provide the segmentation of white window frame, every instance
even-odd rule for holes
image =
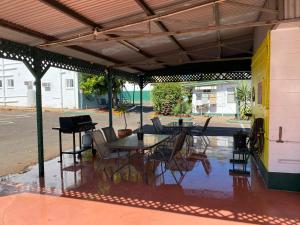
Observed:
[[[43,82],[42,85],[44,88],[45,92],[50,92],[51,90],[51,83],[49,82]]]
[[[231,104],[236,103],[235,92],[235,88],[227,88],[226,92],[227,90],[227,98],[226,101],[227,99],[227,104]],[[229,101],[229,96],[232,95],[233,95],[233,101]]]
[[[74,79],[70,78],[71,79],[65,79],[65,88],[68,89],[74,89],[75,84],[74,83]],[[72,86],[69,85],[72,84]]]
[[[7,80],[7,88],[12,89],[14,88],[14,79],[10,79],[12,78],[8,79]],[[12,85],[11,86],[11,84],[12,84]]]
[[[24,85],[27,86],[28,91],[29,90],[33,90],[33,88],[34,82],[32,81],[24,81]]]

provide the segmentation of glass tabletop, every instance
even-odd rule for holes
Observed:
[[[178,121],[174,122],[170,122],[169,124],[166,125],[169,127],[187,127],[187,128],[195,126],[194,122],[184,122],[181,124],[180,125]]]
[[[119,139],[116,141],[107,144],[111,148],[121,149],[136,150],[140,150],[149,149],[156,146],[157,145],[168,139],[170,136],[171,135],[151,134],[144,134],[144,139],[142,140],[138,140],[137,135],[138,134],[133,134],[129,136],[124,138]]]

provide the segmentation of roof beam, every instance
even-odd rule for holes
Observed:
[[[243,53],[254,54],[252,53],[254,52],[250,51],[243,49],[232,46],[229,46],[225,44],[220,45],[225,48],[226,48],[237,51]]]
[[[54,41],[58,40],[56,37],[48,35],[28,28],[2,19],[0,19],[0,26],[22,33],[23,33],[30,36],[48,41]],[[68,48],[75,50],[80,51],[86,54],[88,54],[95,57],[103,59],[112,63],[122,63],[122,61],[120,61],[93,51],[79,46],[74,46],[68,46]]]
[[[214,3],[213,6],[214,23],[217,26],[221,25],[220,24],[219,11],[219,7],[218,3]],[[216,32],[217,36],[218,46],[218,58],[221,58],[222,56],[222,49],[221,34],[220,30],[217,30]]]
[[[121,40],[139,39],[155,37],[160,37],[174,35],[179,35],[196,33],[203,32],[222,30],[228,30],[245,28],[266,26],[275,25],[281,23],[296,22],[300,21],[300,18],[294,18],[296,19],[276,20],[271,20],[251,22],[247,22],[230,24],[218,25],[220,26],[212,25],[206,26],[204,27],[187,29],[183,30],[165,32],[147,33],[141,33],[134,35],[115,37],[117,38],[101,38],[92,40],[80,41],[70,41],[73,39],[64,40],[42,44],[41,43],[40,47],[46,47],[54,45],[63,45],[61,46],[68,45],[73,45],[77,43],[100,42],[118,41]]]
[[[190,48],[183,52],[179,52],[175,50],[165,52],[156,57],[152,59],[148,59],[139,61],[135,61],[134,63],[130,63],[124,64],[114,65],[114,67],[121,67],[126,66],[143,63],[145,64],[148,62],[153,62],[155,58],[156,59],[160,59],[158,58],[173,56],[179,54],[185,54],[189,53],[190,54],[194,54],[201,51],[213,48],[217,48],[218,44],[214,42],[209,42],[211,43],[207,43],[190,47]],[[249,35],[242,35],[244,36],[239,36],[235,38],[225,39],[223,41],[222,46],[225,46],[229,48],[233,45],[235,44],[251,42],[253,41],[253,37]],[[242,52],[250,53],[249,51],[240,49],[238,50]]]
[[[61,3],[55,0],[38,0],[43,3],[44,3],[53,8],[57,10],[58,10],[64,14],[69,16],[78,21],[79,22],[80,22],[91,27],[96,28],[98,27],[98,25],[86,17],[77,12],[73,10]]]
[[[72,9],[61,3],[56,0],[38,0],[57,10],[70,17],[71,17],[81,23],[91,27],[94,30],[100,29],[103,27],[86,17]],[[144,51],[138,47],[131,43],[125,40],[120,40],[119,43],[136,52],[142,55],[147,58],[153,57],[152,55]],[[107,34],[107,36],[112,37],[118,37],[117,35]]]
[[[135,0],[135,1],[143,10],[147,15],[147,16],[151,16],[155,15],[155,12],[143,1],[145,0]],[[183,47],[175,37],[171,35],[170,37],[169,35],[170,40],[178,46],[181,51],[185,51],[184,47]],[[169,31],[167,27],[162,23],[164,22],[158,21],[154,21],[161,30],[167,32]],[[189,55],[187,55],[188,59],[191,60],[192,60],[192,57]]]
[[[182,65],[189,64],[203,62],[212,62],[223,61],[240,60],[244,60],[253,58],[250,56],[244,56],[242,57],[235,57],[219,58],[211,58],[195,60],[188,62],[187,62]],[[160,66],[165,64],[163,63],[158,63],[152,62],[154,63],[147,63],[141,64],[143,63],[137,64],[133,64],[131,65],[148,66]]]
[[[161,20],[161,19],[177,15],[178,14],[190,12],[190,11],[200,9],[200,8],[210,6],[216,3],[225,3],[230,0],[206,0],[205,2],[197,3],[192,5],[174,9],[167,12],[145,17],[145,18],[128,21],[128,20],[122,22],[122,21],[118,22],[117,25],[101,29],[96,33],[98,34],[102,34],[112,32],[123,28],[127,28],[132,26],[137,25],[148,22]],[[94,33],[87,33],[83,34],[80,34],[76,35],[71,38],[65,39],[59,42],[48,43],[44,46],[49,46],[49,44],[55,44],[79,40],[83,38],[92,37],[94,36]],[[270,9],[254,6],[255,9],[262,11],[269,11]],[[172,35],[171,32],[168,36]],[[177,33],[173,33],[174,36]]]
[[[121,21],[117,23],[118,25],[100,29],[97,33],[99,36],[99,34],[103,34],[114,31],[124,28],[127,28],[136,25],[153,21],[158,21],[164,18],[165,18],[179,14],[183,13],[187,13],[187,12],[209,6],[215,3],[215,2],[219,3],[227,1],[225,0],[205,0],[207,1],[203,2],[189,6],[183,7],[179,9],[175,9],[165,13],[155,14],[157,15],[148,16],[144,18],[133,21],[127,22],[129,21]],[[69,41],[74,41],[82,39],[83,38],[92,37],[96,36],[94,32],[90,32],[92,33],[78,34],[76,35],[71,38],[65,39],[60,41],[55,43],[61,43]],[[43,46],[46,46],[53,43],[47,43]]]

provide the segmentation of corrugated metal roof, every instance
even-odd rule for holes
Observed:
[[[286,19],[290,19],[300,17],[300,1],[298,0],[284,0],[284,18]]]
[[[77,12],[87,17],[97,23],[103,24],[113,20],[124,18],[138,14],[143,14],[143,10],[138,6],[134,0],[115,0],[111,1],[105,0],[61,0],[59,1]]]
[[[207,59],[218,56],[218,47],[197,51],[196,47],[208,44],[218,46],[218,31],[209,29],[215,25],[213,4],[205,4],[205,6],[161,18],[159,20],[169,31],[180,31],[191,29],[208,28],[201,31],[185,34],[177,34],[173,36],[177,39],[172,41],[167,35],[152,37],[143,34],[161,33],[165,31],[153,22],[144,22],[115,30],[115,35],[106,36],[102,34],[96,37],[102,41],[90,41],[95,37],[91,35],[73,44],[115,59],[123,64],[136,62],[138,64],[147,59],[148,65],[138,65],[142,69],[150,69],[163,67],[156,58],[170,65],[185,63],[188,59],[186,55],[182,53],[183,49],[196,51],[189,54],[191,59]],[[37,32],[60,39],[68,38],[92,32],[92,28],[79,18],[75,18],[62,10],[49,5],[41,0],[1,0],[0,18],[10,22]],[[81,16],[104,28],[107,28],[134,21],[139,21],[146,18],[146,13],[138,3],[134,0],[59,0],[58,2]],[[228,24],[257,21],[261,12],[246,5],[261,7],[265,4],[265,0],[238,0],[242,5],[218,1],[220,24]],[[160,15],[185,8],[193,7],[210,2],[207,0],[143,0],[153,12]],[[31,36],[14,31],[14,27],[6,28],[0,26],[0,37],[32,45],[36,45],[46,41],[36,37],[36,33]],[[108,65],[114,64],[103,59],[62,46],[57,45],[53,47],[48,47],[49,50]],[[240,36],[253,35],[254,29],[246,27],[237,29],[223,30],[219,32],[222,40],[239,38]],[[102,38],[107,38],[131,35],[139,35],[141,37],[129,40],[127,46],[115,40],[106,41]],[[222,48],[222,56],[233,56],[242,53],[237,50]],[[242,44],[237,42],[232,45],[245,50],[245,52],[253,48],[250,41]],[[298,15],[298,10],[292,12],[290,7],[286,13],[287,19]],[[299,6],[292,0],[285,0],[286,4]],[[173,54],[165,56],[169,52]]]
[[[84,28],[85,26],[77,21],[52,8],[47,5],[35,0],[14,0],[10,1],[1,1],[0,14],[1,18],[31,29],[49,35],[56,35],[78,30]]]
[[[109,42],[111,43],[100,44],[96,43],[90,44],[83,44],[82,46],[88,49],[98,52],[102,54],[113,58],[118,60],[125,61],[132,61],[145,59],[145,57],[144,57],[135,51],[119,43],[115,43]]]

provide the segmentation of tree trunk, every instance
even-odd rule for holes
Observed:
[[[126,117],[126,113],[124,111],[123,115],[125,124],[125,131],[127,128],[127,122]]]

